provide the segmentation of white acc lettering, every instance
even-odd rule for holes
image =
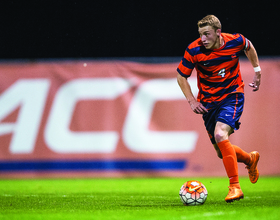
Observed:
[[[119,131],[81,132],[74,132],[70,130],[70,125],[77,102],[81,100],[94,100],[98,99],[107,100],[112,100],[129,90],[132,85],[129,80],[118,78],[88,78],[84,79],[76,79],[69,82],[60,87],[55,97],[44,132],[44,136],[47,146],[56,153],[113,153],[116,149],[119,138]],[[127,147],[134,152],[147,153],[177,153],[190,152],[194,150],[198,136],[197,132],[193,131],[153,131],[149,130],[149,126],[155,102],[162,100],[172,100],[185,99],[175,79],[157,79],[147,81],[140,85],[133,98],[130,104],[123,128],[123,139]],[[16,122],[10,123],[0,122],[0,135],[12,133],[12,139],[10,145],[10,151],[15,154],[26,153],[32,153],[34,149],[50,85],[49,79],[31,79],[33,80],[22,79],[15,83],[0,96],[0,121],[5,119],[12,112],[19,108],[19,114]],[[189,77],[189,81],[195,96],[198,91],[196,87],[196,79]]]

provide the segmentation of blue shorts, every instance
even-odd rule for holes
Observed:
[[[210,109],[207,113],[203,114],[203,118],[205,126],[211,140],[212,144],[216,143],[214,136],[214,132],[217,121],[219,121],[226,124],[230,126],[235,130],[239,129],[240,124],[239,120],[243,111],[244,101],[244,94],[242,93],[235,93],[228,96],[220,103],[215,107]]]

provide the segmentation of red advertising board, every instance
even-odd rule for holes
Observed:
[[[135,176],[219,176],[226,174],[221,160],[217,157],[205,130],[201,116],[192,112],[176,81],[176,70],[178,63],[156,63],[152,64],[121,61],[72,61],[20,62],[4,62],[0,64],[0,142],[0,178],[41,177],[112,177]],[[280,175],[279,149],[276,142],[279,132],[280,119],[276,112],[280,106],[278,95],[280,91],[278,84],[280,81],[278,59],[261,61],[263,76],[260,91],[253,93],[248,86],[245,90],[245,108],[241,120],[241,128],[231,137],[230,141],[247,151],[259,150],[261,156],[259,168],[262,175]],[[250,63],[242,59],[241,64],[241,72],[246,85],[252,81],[254,73]],[[189,79],[194,92],[197,93],[196,82],[196,73]],[[240,174],[245,175],[246,171],[243,164],[240,168]]]

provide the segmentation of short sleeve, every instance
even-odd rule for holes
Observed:
[[[181,61],[177,69],[178,73],[182,76],[186,78],[190,77],[193,69],[194,69],[195,65],[195,62],[193,56],[189,53],[189,49],[187,48],[185,52],[184,56]]]

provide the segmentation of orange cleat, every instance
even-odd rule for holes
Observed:
[[[260,157],[258,152],[256,151],[254,151],[250,153],[250,157],[251,159],[249,165],[246,166],[246,169],[248,169],[249,178],[251,182],[252,183],[256,183],[258,180],[259,176],[259,172],[257,168],[257,164],[259,160],[259,156]]]
[[[229,203],[230,203],[236,200],[239,201],[239,200],[244,198],[244,195],[241,189],[236,187],[233,187],[229,186],[229,192],[225,199],[226,202]]]

